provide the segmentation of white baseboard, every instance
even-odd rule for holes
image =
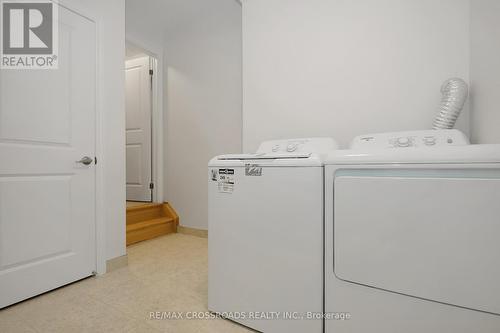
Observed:
[[[126,253],[125,255],[114,258],[106,261],[106,272],[108,273],[118,269],[124,267],[128,266],[128,257]]]
[[[190,235],[203,238],[208,238],[208,230],[199,229],[181,226],[179,225],[177,228],[177,232],[183,234]]]

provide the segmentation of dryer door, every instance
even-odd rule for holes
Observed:
[[[414,169],[365,169],[340,171],[336,174],[334,193],[334,266],[336,277],[347,281],[430,300],[468,308],[500,314],[500,171],[492,169],[423,169],[418,166]]]

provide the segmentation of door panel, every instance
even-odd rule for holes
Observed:
[[[152,164],[151,145],[151,90],[149,56],[131,60],[126,62],[126,164],[127,200],[138,201],[152,201],[152,191],[149,186],[152,178],[151,166]]]
[[[127,145],[127,184],[132,185],[136,185],[141,186],[141,180],[142,176],[141,172],[142,166],[141,168],[142,156],[142,145]]]
[[[95,157],[95,103],[96,72],[95,23],[61,6],[59,6],[59,70],[0,70],[0,308],[91,275],[96,266],[95,246],[95,165],[86,166],[75,162],[84,156]]]
[[[6,177],[0,180],[1,197],[2,206],[0,212],[0,221],[15,221],[15,223],[2,223],[1,241],[2,249],[1,269],[18,265],[24,262],[29,262],[40,258],[71,251],[70,232],[67,221],[71,221],[70,200],[71,176],[34,176],[32,177]],[[25,208],[25,203],[30,203],[29,209]],[[17,246],[24,243],[31,246]],[[51,196],[46,195],[49,188]]]
[[[384,174],[379,170],[349,171],[357,176],[338,175],[335,180],[334,223],[334,267],[336,276],[344,280],[430,300],[500,314],[500,306],[498,302],[500,295],[500,270],[498,263],[500,224],[499,216],[500,188],[500,171],[464,169],[460,170],[387,170]]]

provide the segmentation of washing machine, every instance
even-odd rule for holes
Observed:
[[[217,156],[210,161],[208,168],[209,214],[208,229],[209,276],[208,291],[208,306],[211,311],[256,330],[267,333],[323,332],[323,250],[323,192],[324,176],[323,161],[327,153],[337,148],[335,141],[329,138],[308,138],[263,142],[255,154],[245,154]]]
[[[331,152],[325,164],[325,333],[363,332],[382,333],[439,333],[500,332],[500,145],[469,145],[465,136],[457,130],[435,130],[358,136],[353,142],[350,150]]]

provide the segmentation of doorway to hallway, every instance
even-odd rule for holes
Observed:
[[[127,42],[125,69],[126,93],[126,197],[127,201],[143,202],[153,202],[155,181],[153,177],[153,137],[155,134],[152,118],[153,107],[154,103],[153,98],[155,67],[156,59],[141,49]]]

